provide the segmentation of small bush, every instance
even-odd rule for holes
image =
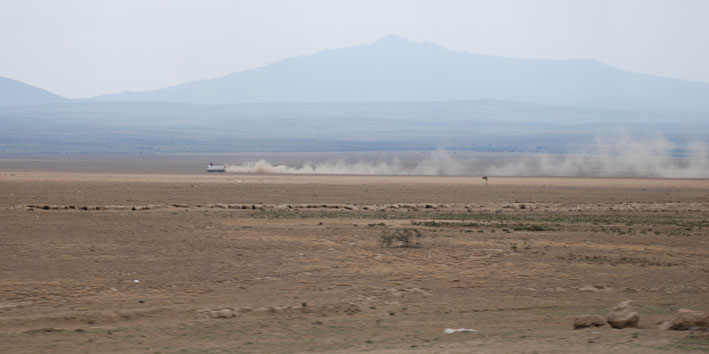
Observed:
[[[531,225],[521,224],[523,225],[518,225],[513,229],[516,231],[530,231],[534,232],[547,231],[552,231],[552,229],[541,225]]]
[[[412,221],[411,224],[416,226],[437,227],[478,227],[481,225],[476,222],[439,222],[434,220],[432,221],[426,221],[422,222]]]
[[[391,231],[387,231],[383,233],[380,237],[380,242],[386,247],[413,248],[420,247],[419,239],[423,236],[417,229],[411,228],[405,228],[403,229],[398,229]]]

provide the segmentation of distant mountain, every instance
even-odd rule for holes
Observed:
[[[0,77],[0,106],[13,106],[32,105],[58,103],[69,101],[67,99],[42,89],[11,79],[3,77]]]
[[[203,104],[220,104],[274,102],[355,102],[378,101],[422,101],[492,99],[556,105],[617,109],[680,111],[709,111],[709,84],[653,76],[627,72],[593,60],[561,60],[523,59],[481,55],[449,50],[434,44],[412,42],[396,36],[387,36],[371,44],[324,51],[311,55],[287,59],[259,68],[235,73],[216,79],[196,81],[152,91],[120,93],[92,98],[104,101],[156,101]]]

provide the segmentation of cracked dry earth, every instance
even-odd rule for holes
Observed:
[[[491,178],[487,188],[478,177],[405,177],[164,174],[2,171],[0,175],[0,353],[357,353],[662,353],[709,351],[707,336],[702,333],[658,330],[658,324],[680,308],[709,311],[709,180],[541,178]],[[633,299],[640,313],[640,328],[618,330],[606,327],[572,330],[574,316],[605,313],[625,299]],[[408,227],[420,231],[419,248],[384,247],[380,237]],[[445,328],[471,328],[478,332],[444,333]]]

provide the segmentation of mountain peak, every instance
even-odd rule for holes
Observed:
[[[50,92],[10,78],[0,77],[0,106],[26,105],[33,104],[39,104],[58,103],[66,101],[66,99]]]
[[[709,84],[690,84],[677,80],[663,79],[625,72],[597,62],[580,60],[570,61],[520,59],[480,55],[450,50],[432,43],[412,41],[395,35],[388,35],[368,44],[325,51],[291,60],[286,60],[255,69],[236,73],[217,79],[188,83],[159,90],[100,98],[106,100],[133,100],[210,104],[254,103],[259,102],[345,102],[474,100],[483,98],[544,104],[620,109],[666,110],[671,109],[709,112]]]
[[[415,44],[415,43],[403,37],[396,35],[392,34],[380,38],[373,42],[372,45],[380,46],[401,45]]]

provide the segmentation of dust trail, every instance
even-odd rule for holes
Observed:
[[[662,136],[643,140],[636,139],[626,134],[616,134],[605,137],[597,137],[592,148],[579,154],[561,155],[539,154],[531,155],[525,158],[503,164],[493,165],[484,172],[491,175],[520,176],[579,176],[602,177],[643,177],[666,178],[709,178],[709,162],[706,145],[701,142],[692,143],[685,147],[688,157],[680,158],[671,156],[676,146]]]
[[[597,137],[592,147],[578,154],[557,155],[553,154],[533,154],[525,155],[509,161],[485,161],[475,156],[464,158],[455,158],[445,150],[434,151],[426,159],[413,163],[405,164],[396,159],[392,161],[370,161],[348,162],[342,160],[318,163],[308,162],[300,166],[275,165],[265,160],[261,160],[238,165],[227,165],[227,172],[249,173],[316,174],[391,175],[482,175],[505,176],[561,176],[618,177],[693,178],[709,178],[709,161],[706,144],[698,142],[686,146],[687,157],[680,158],[672,156],[672,151],[677,147],[661,135],[650,139],[637,139],[623,133],[602,137]]]
[[[463,163],[451,157],[449,153],[443,150],[438,150],[431,153],[428,158],[411,166],[406,165],[397,160],[389,162],[385,161],[371,161],[347,162],[340,160],[332,162],[314,163],[308,162],[299,167],[283,165],[274,165],[265,160],[261,160],[238,165],[227,165],[227,172],[248,173],[270,173],[293,174],[351,174],[374,175],[465,175],[467,170]]]

